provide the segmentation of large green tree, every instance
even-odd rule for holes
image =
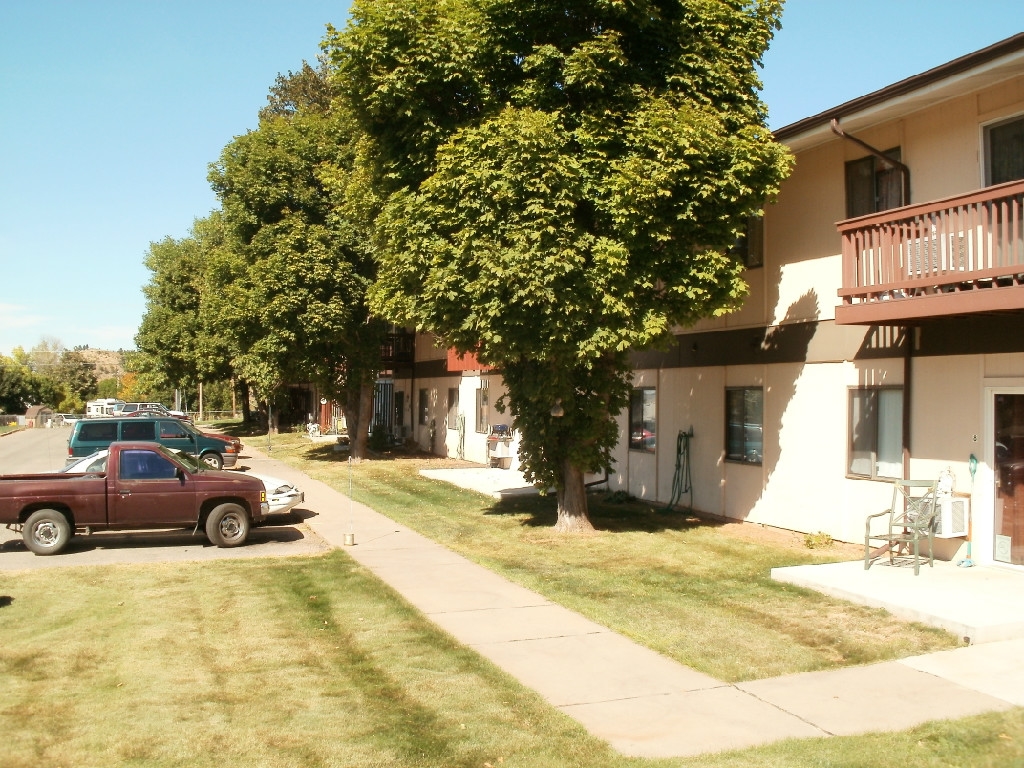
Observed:
[[[597,0],[517,2],[510,0],[452,0],[448,2],[356,0],[350,27],[329,40],[342,87],[373,144],[372,158],[387,202],[377,225],[380,278],[371,293],[373,309],[393,320],[434,332],[447,344],[502,369],[528,478],[557,490],[559,530],[589,529],[583,474],[608,468],[618,435],[615,419],[627,401],[631,375],[625,352],[663,341],[672,328],[735,309],[745,293],[741,264],[729,251],[738,234],[774,195],[788,170],[789,156],[771,137],[755,71],[777,25],[782,3],[775,0]]]
[[[236,348],[235,367],[269,402],[286,381],[309,380],[343,407],[352,440],[352,457],[360,459],[366,451],[374,383],[379,364],[383,324],[370,318],[364,296],[376,271],[365,230],[369,214],[349,200],[360,187],[351,176],[359,138],[346,111],[326,98],[326,69],[304,66],[301,71],[278,79],[256,130],[231,141],[210,171],[210,180],[220,199],[231,242],[211,272],[211,315],[218,318],[221,332],[231,337]]]
[[[220,212],[213,212],[208,217],[195,220],[188,236],[179,239],[169,238],[151,244],[144,261],[152,276],[143,290],[146,300],[146,310],[135,338],[136,346],[141,356],[136,356],[137,373],[147,373],[150,379],[149,386],[157,390],[172,390],[179,387],[194,392],[199,382],[230,379],[233,374],[231,341],[219,331],[204,311],[204,301],[209,295],[209,273],[218,262],[225,247],[225,228]]]
[[[32,375],[28,368],[15,359],[0,355],[0,413],[13,414],[23,414],[32,401],[33,389],[30,379]]]

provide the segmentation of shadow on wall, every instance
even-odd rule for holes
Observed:
[[[770,442],[772,450],[764,450],[764,467],[765,486],[762,492],[762,496],[766,493],[774,475],[780,455],[779,440],[783,422],[796,392],[796,387],[805,367],[809,347],[818,327],[817,320],[820,314],[820,305],[815,291],[811,290],[805,293],[788,307],[785,317],[779,325],[766,329],[761,345],[762,355],[765,365],[779,364],[765,382],[770,385],[770,407],[765,409],[763,424],[763,432],[766,442]],[[807,317],[816,318],[806,322]]]

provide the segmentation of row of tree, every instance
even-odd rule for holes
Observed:
[[[65,412],[82,412],[85,408],[85,401],[98,395],[100,387],[94,364],[87,360],[81,349],[67,350],[58,340],[45,338],[27,352],[20,346],[13,349],[10,357],[0,355],[0,413],[21,414],[31,405],[41,404]],[[104,389],[109,389],[111,384],[104,384]],[[117,382],[111,382],[116,391]]]
[[[506,403],[522,436],[520,456],[528,479],[558,491],[559,530],[588,529],[583,473],[608,469],[617,437],[615,418],[629,400],[630,368],[626,353],[662,342],[673,327],[734,309],[746,293],[741,262],[730,249],[750,216],[757,216],[788,172],[790,158],[769,133],[756,70],[782,14],[779,0],[531,0],[355,0],[346,30],[328,29],[320,62],[277,79],[256,129],[230,142],[209,174],[222,208],[194,225],[189,237],[153,244],[146,261],[154,276],[145,291],[149,307],[136,340],[140,350],[173,380],[236,377],[270,400],[286,381],[310,380],[343,405],[359,457],[365,438],[384,322],[436,333],[442,343],[500,369],[509,392]]]
[[[9,357],[0,355],[0,414],[23,414],[31,405],[43,405],[60,412],[84,414],[88,400],[100,398],[116,398],[131,402],[137,401],[170,403],[174,402],[176,388],[163,372],[152,366],[153,361],[138,353],[129,351],[107,352],[91,350],[87,347],[66,348],[58,338],[44,337],[27,352],[22,346],[15,347]],[[232,406],[235,399],[229,382],[215,382],[207,385],[204,391],[206,409],[226,410]],[[115,372],[110,372],[111,362],[99,367],[95,361],[96,355],[115,360]],[[185,390],[189,402],[196,403],[196,390]]]

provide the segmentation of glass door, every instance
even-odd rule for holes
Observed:
[[[993,560],[1016,565],[1024,565],[1024,394],[996,394],[994,404],[994,475],[995,489]]]

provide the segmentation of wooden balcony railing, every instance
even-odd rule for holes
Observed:
[[[837,226],[842,238],[843,286],[838,292],[841,302],[835,313],[837,324],[903,324],[931,317],[1001,311],[1024,310],[1024,181],[1014,181],[959,196],[922,204],[908,206],[841,222]]]

